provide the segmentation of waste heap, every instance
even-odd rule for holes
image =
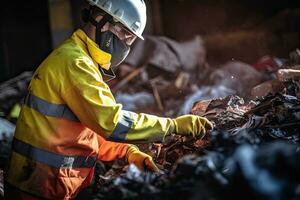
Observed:
[[[140,172],[134,166],[130,166],[127,171],[120,168],[113,173],[113,167],[109,172],[109,177],[105,174],[99,175],[94,185],[94,199],[205,199],[212,200],[237,198],[246,199],[300,199],[300,174],[299,170],[300,164],[299,139],[300,129],[300,82],[290,81],[284,83],[285,87],[283,91],[246,103],[241,98],[234,96],[208,101],[202,101],[195,104],[192,112],[201,116],[205,116],[215,122],[216,127],[209,137],[202,140],[193,140],[187,137],[171,136],[166,144],[162,145],[155,144],[148,147],[148,151],[152,153],[157,162],[163,169],[160,173],[155,174],[147,172]]]
[[[18,76],[11,79],[5,82],[0,84],[0,199],[3,199],[4,194],[3,177],[3,170],[9,158],[11,148],[11,144],[15,127],[14,123],[16,122],[17,115],[14,113],[18,113],[19,107],[19,103],[21,103],[23,99],[27,92],[27,88],[30,80],[32,76],[32,72],[24,72]]]

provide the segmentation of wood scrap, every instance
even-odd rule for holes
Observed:
[[[124,87],[133,79],[139,75],[141,72],[142,74],[143,69],[144,71],[146,67],[146,65],[145,65],[141,67],[136,69],[133,71],[117,84],[112,90],[114,92],[115,92],[122,89]]]

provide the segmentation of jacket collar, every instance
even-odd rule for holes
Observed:
[[[82,48],[93,60],[96,63],[106,70],[109,70],[110,68],[111,62],[111,54],[107,53],[100,49],[98,45],[85,34],[85,32],[80,29],[78,29],[72,36],[72,37]]]

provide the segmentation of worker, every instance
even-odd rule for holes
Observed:
[[[143,0],[86,0],[90,7],[84,10],[83,17],[87,23],[56,49],[43,61],[34,74],[29,86],[29,92],[22,107],[16,128],[12,149],[12,153],[6,177],[6,191],[5,195],[7,199],[72,199],[90,181],[96,160],[109,161],[123,157],[141,169],[146,168],[154,171],[158,170],[150,156],[142,152],[135,146],[126,143],[138,143],[163,142],[165,137],[172,133],[183,135],[189,135],[199,138],[204,137],[208,129],[212,129],[212,124],[205,118],[192,115],[186,115],[174,119],[159,117],[147,114],[130,112],[122,109],[122,105],[116,103],[110,89],[104,80],[107,75],[112,75],[111,67],[118,66],[126,57],[130,51],[130,47],[137,38],[143,39],[142,34],[146,24],[146,7]]]

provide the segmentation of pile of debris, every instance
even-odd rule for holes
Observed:
[[[147,199],[179,199],[183,198],[188,199],[232,199],[233,196],[237,198],[246,199],[299,199],[299,174],[298,170],[299,164],[299,153],[296,146],[288,143],[279,142],[275,142],[255,148],[248,145],[242,145],[235,149],[230,157],[225,157],[218,152],[210,152],[206,155],[201,157],[197,155],[188,155],[179,160],[173,170],[167,174],[163,172],[158,174],[142,173],[132,166],[129,169],[126,174],[121,175],[111,183],[102,186],[93,199],[136,199],[140,198]]]
[[[117,102],[123,104],[125,109],[138,112],[146,112],[165,116],[174,117],[183,114],[190,113],[193,104],[200,99],[206,99],[206,100],[223,97],[230,95],[238,95],[242,97],[250,96],[251,88],[261,83],[267,79],[264,72],[258,71],[255,67],[245,63],[233,60],[222,65],[218,66],[210,66],[206,61],[206,53],[202,38],[199,36],[187,42],[180,43],[164,37],[146,37],[144,41],[140,41],[136,43],[128,57],[123,64],[118,67],[118,78],[108,82],[114,93]],[[129,86],[134,85],[134,87]]]
[[[23,98],[24,98],[28,91],[27,89],[33,73],[29,71],[28,72],[24,72],[21,74],[5,82],[0,84],[0,117],[8,117],[12,109],[16,103],[20,103]]]
[[[147,172],[140,172],[134,166],[115,172],[114,176],[107,177],[104,173],[96,182],[94,190],[94,199],[136,199],[140,198],[147,199],[176,199],[180,198],[191,199],[232,199],[232,196],[244,199],[300,199],[300,175],[299,171],[300,163],[299,141],[300,127],[300,86],[298,82],[291,81],[285,83],[285,90],[280,93],[274,94],[246,103],[240,97],[234,96],[214,100],[197,102],[193,109],[193,113],[210,118],[216,125],[215,130],[210,134],[210,138],[196,141],[188,137],[172,136],[164,145],[156,144],[148,146],[148,152],[152,154],[159,166],[164,169],[160,173],[154,174]]]
[[[3,171],[8,161],[11,149],[11,145],[13,136],[15,129],[15,123],[17,119],[20,108],[19,104],[20,104],[22,100],[27,93],[27,88],[32,76],[32,72],[24,72],[18,76],[0,84],[0,199],[4,199],[4,192]]]

